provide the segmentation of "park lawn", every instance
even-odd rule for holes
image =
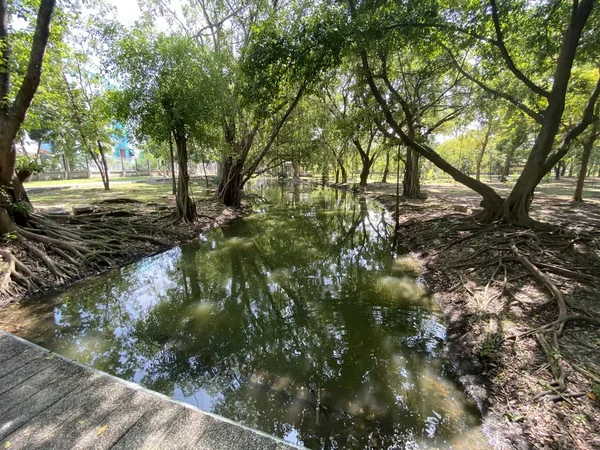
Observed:
[[[86,179],[57,180],[35,181],[25,183],[25,188],[53,187],[56,186],[74,186],[97,183],[102,183],[102,178],[84,178]],[[150,177],[146,175],[141,176],[119,177],[109,179],[111,183],[127,183],[137,181],[141,181],[149,179]]]
[[[138,200],[142,202],[153,202],[174,205],[174,198],[172,194],[170,182],[158,182],[152,183],[138,182],[136,183],[115,183],[111,185],[110,191],[105,191],[102,187],[82,185],[75,187],[60,189],[34,190],[29,192],[29,196],[34,207],[46,208],[51,207],[60,207],[69,209],[75,206],[87,204],[94,204],[104,200],[123,198]],[[195,200],[200,200],[208,198],[212,195],[214,191],[207,191],[205,185],[193,181],[190,185],[192,195]]]

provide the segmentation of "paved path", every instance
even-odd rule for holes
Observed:
[[[147,449],[247,449],[284,450],[297,448],[275,438],[171,399],[165,396],[69,360],[0,330],[0,449]]]

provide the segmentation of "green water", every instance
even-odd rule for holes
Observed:
[[[250,217],[204,234],[199,243],[174,249],[72,287],[65,292],[25,311],[30,325],[17,333],[54,351],[120,377],[287,440],[314,448],[480,448],[479,417],[452,376],[451,367],[442,356],[445,329],[431,297],[417,279],[394,271],[395,252],[388,216],[376,205],[339,191],[257,184],[252,190],[270,202],[257,202]]]

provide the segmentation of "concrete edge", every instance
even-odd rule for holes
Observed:
[[[192,405],[175,399],[155,391],[153,391],[133,382],[121,379],[115,376],[78,362],[78,361],[70,359],[10,333],[0,328],[0,336],[4,335],[14,339],[28,347],[46,354],[52,354],[68,363],[78,366],[85,370],[93,372],[126,386],[131,389],[148,394],[163,400],[171,402],[213,418],[218,421],[239,427],[244,430],[272,440],[278,444],[285,445],[293,449],[306,450],[306,447],[301,447],[274,436],[239,423],[220,415],[202,410]]]

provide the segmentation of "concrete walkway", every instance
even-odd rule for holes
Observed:
[[[0,330],[0,449],[148,449],[248,449],[282,450],[298,448],[273,437],[188,405],[64,358]]]

